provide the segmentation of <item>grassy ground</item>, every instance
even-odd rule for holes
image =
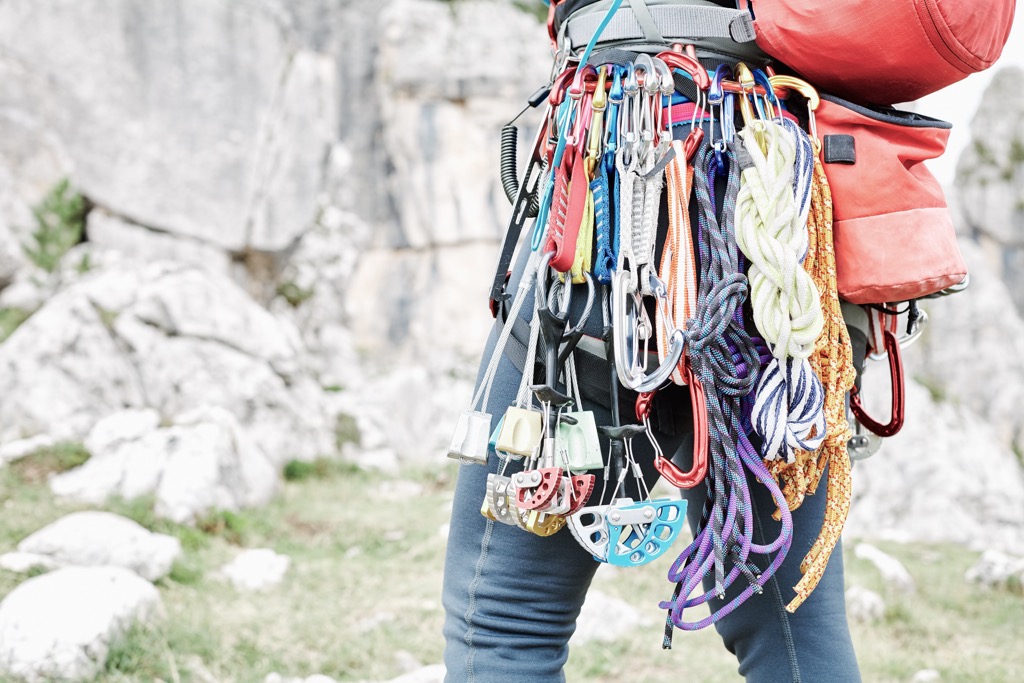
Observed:
[[[137,628],[113,649],[100,681],[213,681],[257,683],[270,671],[296,676],[323,673],[341,680],[386,680],[400,674],[414,660],[427,665],[442,659],[440,577],[454,466],[446,464],[403,474],[402,480],[419,486],[398,496],[378,490],[392,481],[340,465],[324,464],[310,468],[294,468],[281,496],[267,508],[235,514],[212,513],[194,529],[154,520],[149,501],[116,502],[107,507],[135,518],[146,526],[181,537],[186,556],[159,585],[168,617],[160,625]],[[967,584],[962,576],[977,556],[956,547],[880,545],[903,561],[918,583],[917,595],[904,598],[887,590],[870,564],[848,555],[848,581],[879,591],[889,607],[881,624],[854,626],[854,636],[866,682],[907,681],[918,669],[937,668],[945,681],[1003,682],[1024,679],[1024,596],[989,591]],[[601,570],[595,588],[649,611],[650,622],[613,645],[594,643],[573,649],[567,671],[568,681],[651,683],[674,681],[732,682],[740,680],[732,660],[712,631],[677,635],[672,652],[661,650],[662,615],[654,606],[668,594],[661,564],[639,570]],[[79,506],[53,502],[39,476],[42,465],[0,470],[0,497],[4,521],[0,528],[0,552],[10,550],[22,537]],[[284,584],[267,593],[239,593],[212,574],[243,547],[270,547],[293,558]],[[58,470],[77,460],[72,447],[45,466]],[[0,571],[0,595],[10,591],[23,577]]]

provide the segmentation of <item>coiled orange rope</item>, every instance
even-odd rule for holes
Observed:
[[[845,413],[845,395],[853,386],[855,379],[850,340],[841,311],[837,288],[833,235],[832,196],[820,159],[815,156],[811,206],[808,218],[809,247],[804,266],[820,292],[825,325],[809,360],[825,389],[824,409],[828,436],[816,452],[797,451],[794,462],[788,463],[781,459],[766,463],[782,487],[790,510],[797,509],[806,495],[815,493],[825,468],[829,468],[825,517],[820,534],[801,564],[802,578],[794,589],[798,593],[785,609],[794,612],[817,586],[835,546],[840,538],[849,510],[851,498],[851,469],[847,446],[851,432]]]

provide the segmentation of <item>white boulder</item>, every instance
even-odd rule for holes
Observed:
[[[866,560],[872,563],[878,571],[887,585],[899,593],[912,594],[916,592],[916,585],[912,576],[902,563],[896,558],[867,543],[858,543],[855,549],[855,557]]]
[[[9,552],[0,555],[0,568],[15,573],[23,574],[38,570],[46,571],[57,568],[57,563],[49,556],[30,553],[18,552]]]
[[[576,629],[571,639],[571,645],[578,646],[589,642],[606,643],[613,643],[633,629],[651,624],[650,619],[631,604],[618,598],[609,595],[599,590],[592,589],[588,592],[576,624]]]
[[[126,631],[132,624],[159,616],[162,612],[161,598],[153,585],[133,572],[119,567],[70,567],[57,570],[25,581],[8,594],[0,605],[0,674],[32,683],[57,680],[91,680],[102,671],[111,641]]]
[[[138,410],[114,414],[96,425],[85,441],[93,456],[82,466],[55,476],[50,481],[51,490],[58,496],[95,504],[115,495],[128,499],[154,494],[156,515],[181,523],[188,523],[212,509],[234,510],[261,505],[269,501],[279,486],[278,468],[232,415],[222,408],[204,406],[178,416],[168,427],[158,427],[154,411]]]
[[[877,593],[860,586],[852,586],[845,592],[845,599],[847,616],[851,621],[863,623],[873,623],[881,620],[884,615],[886,607],[883,598]]]
[[[981,557],[965,574],[966,580],[993,588],[1002,588],[1024,592],[1024,557],[1015,556],[994,550],[986,550]]]
[[[236,589],[246,591],[259,591],[266,590],[280,583],[283,579],[290,565],[290,557],[276,553],[270,549],[251,549],[242,552],[233,560],[219,570],[220,574],[231,582]]]
[[[56,444],[56,440],[52,437],[46,434],[42,434],[6,443],[0,447],[0,464],[4,464],[25,457],[42,449],[51,447]]]
[[[126,568],[152,582],[168,575],[174,562],[181,556],[181,545],[178,539],[167,535],[150,532],[132,520],[112,513],[100,511],[83,511],[67,515],[30,535],[18,544],[18,551],[48,558],[57,566],[113,566]]]

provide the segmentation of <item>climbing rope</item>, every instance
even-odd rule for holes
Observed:
[[[813,174],[813,151],[808,137],[795,125],[755,119],[740,131],[736,157],[742,171],[742,182],[737,199],[736,240],[750,264],[748,274],[755,325],[768,344],[775,358],[764,371],[756,392],[752,425],[764,441],[762,456],[769,461],[784,455],[789,462],[797,449],[816,450],[825,435],[822,386],[806,359],[811,353],[824,325],[819,293],[811,277],[800,264],[808,250],[807,228],[801,217]]]
[[[660,605],[669,611],[667,623],[688,631],[702,628],[726,616],[763,586],[779,567],[792,541],[792,519],[784,508],[781,534],[769,545],[753,544],[753,511],[747,477],[747,470],[768,487],[775,501],[786,500],[747,437],[747,425],[743,413],[743,399],[756,385],[760,361],[756,345],[744,329],[740,312],[747,295],[747,282],[741,271],[732,222],[739,185],[738,165],[732,149],[727,149],[729,169],[721,223],[717,220],[714,190],[718,167],[714,147],[704,142],[696,154],[695,191],[700,209],[698,222],[701,277],[695,317],[687,323],[687,358],[705,388],[711,454],[707,490],[711,503],[693,542],[679,557],[669,571],[669,580],[677,584],[673,597]],[[749,583],[741,594],[698,622],[685,622],[684,609],[709,602],[714,597],[724,598],[726,589],[742,573]],[[779,553],[762,573],[749,560],[750,553]],[[715,575],[715,587],[699,597],[689,597],[711,570]],[[734,565],[726,576],[725,565],[728,559]],[[671,628],[666,631],[666,647],[670,644]]]
[[[834,548],[840,537],[849,510],[851,497],[851,470],[847,442],[851,434],[845,411],[845,395],[854,385],[855,377],[850,340],[841,311],[837,288],[834,246],[832,236],[832,201],[830,189],[821,162],[815,158],[812,197],[808,225],[809,247],[804,266],[821,293],[824,326],[809,362],[824,386],[824,412],[827,425],[827,436],[818,452],[798,450],[793,463],[785,463],[780,460],[768,463],[769,469],[782,485],[789,509],[794,510],[802,503],[805,494],[814,494],[827,465],[828,477],[825,519],[820,534],[802,562],[801,571],[805,574],[795,588],[797,595],[785,608],[792,613],[798,608],[818,584]]]

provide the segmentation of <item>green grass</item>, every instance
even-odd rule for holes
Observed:
[[[167,618],[159,624],[133,628],[113,648],[99,682],[199,680],[205,672],[226,683],[260,681],[272,670],[291,677],[323,673],[341,681],[387,680],[403,673],[395,652],[405,650],[424,665],[439,662],[442,654],[440,587],[445,542],[438,529],[447,522],[455,465],[447,464],[404,472],[401,478],[418,483],[420,494],[384,498],[377,489],[388,477],[313,462],[308,469],[292,467],[292,476],[274,502],[260,509],[207,515],[197,529],[155,519],[151,499],[116,501],[107,506],[138,521],[146,527],[182,538],[185,554],[159,584]],[[991,590],[967,583],[962,576],[978,555],[954,546],[877,544],[904,562],[919,586],[915,596],[897,595],[883,584],[874,566],[853,556],[854,541],[847,544],[847,581],[880,592],[888,607],[881,623],[852,625],[865,682],[905,682],[920,668],[937,668],[945,681],[997,683],[1017,680],[1024,669],[1024,596]],[[572,649],[567,667],[567,681],[651,683],[690,681],[733,683],[740,680],[733,657],[724,650],[713,628],[695,633],[676,633],[672,651],[661,650],[663,615],[656,604],[671,593],[664,576],[669,557],[641,569],[600,569],[593,588],[627,601],[649,621],[612,644],[592,642]],[[0,491],[5,497],[0,553],[11,549],[22,537],[76,507],[51,500],[42,483],[25,483],[9,470],[0,470]],[[293,558],[282,585],[263,593],[241,593],[216,576],[216,570],[237,555],[241,547],[268,547]],[[23,578],[0,572],[0,594],[9,590]]]
[[[292,460],[285,465],[283,475],[286,481],[302,481],[308,479],[327,479],[339,476],[353,476],[359,474],[359,469],[357,465],[334,458],[325,457],[310,461]]]
[[[10,463],[9,466],[11,473],[23,483],[32,484],[45,483],[51,475],[67,471],[83,464],[89,459],[90,454],[81,443],[73,442],[58,442],[52,446],[43,448]]]

